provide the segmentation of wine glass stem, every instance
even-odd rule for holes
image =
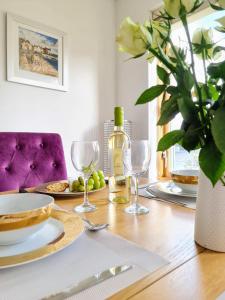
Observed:
[[[139,182],[138,175],[134,175],[134,181],[135,191],[135,195],[133,203],[136,207],[138,203],[138,190]]]
[[[89,205],[88,194],[88,188],[87,190],[88,184],[88,178],[85,178],[84,176],[84,200],[83,204],[84,206],[88,206]]]

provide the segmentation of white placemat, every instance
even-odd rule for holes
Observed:
[[[97,300],[104,299],[151,273],[168,263],[165,259],[130,242],[108,232],[105,230],[96,233],[86,232],[81,236],[70,246],[62,251],[42,260],[22,266],[9,269],[0,270],[0,300],[36,300],[61,291],[92,275],[100,272],[110,267],[123,264],[131,264],[135,266],[132,269],[111,279],[109,279],[68,299]]]
[[[223,292],[223,293],[219,295],[220,296],[215,299],[217,300],[225,300],[225,292]]]

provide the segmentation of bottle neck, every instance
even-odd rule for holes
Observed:
[[[118,126],[114,125],[114,131],[123,131],[124,129],[124,127],[122,126]]]

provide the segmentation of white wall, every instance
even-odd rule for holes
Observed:
[[[134,104],[141,93],[151,85],[154,85],[155,81],[155,70],[154,66],[149,66],[144,57],[134,60],[125,60],[129,57],[125,54],[117,53],[116,78],[117,91],[116,95],[117,103],[124,106],[127,119],[133,121],[133,128],[134,138],[141,139],[149,138],[152,145],[152,160],[150,170],[150,177],[154,180],[156,176],[156,103],[152,103],[151,105],[143,105],[135,106]],[[116,31],[118,31],[120,23],[125,17],[129,16],[133,21],[142,23],[151,17],[151,11],[160,6],[161,1],[147,0],[116,0]]]
[[[103,120],[111,118],[115,97],[115,5],[114,0],[0,0],[0,94],[0,131],[58,132],[62,135],[67,163],[68,173],[74,172],[70,160],[70,145],[72,140],[79,139],[102,139],[103,133]],[[50,26],[68,33],[69,45],[69,92],[63,92],[9,82],[6,81],[6,39],[5,16],[6,12],[10,12]]]

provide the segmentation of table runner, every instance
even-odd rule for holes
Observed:
[[[115,265],[128,264],[135,265],[132,269],[111,279],[109,279],[95,286],[69,298],[70,299],[82,300],[86,299],[99,300],[104,299],[153,272],[168,263],[165,259],[130,242],[108,232],[105,230],[94,233],[87,231],[83,234],[71,245],[62,251],[42,260],[25,265],[8,269],[0,270],[0,300],[37,300],[63,290],[69,286],[74,285],[81,280]]]

